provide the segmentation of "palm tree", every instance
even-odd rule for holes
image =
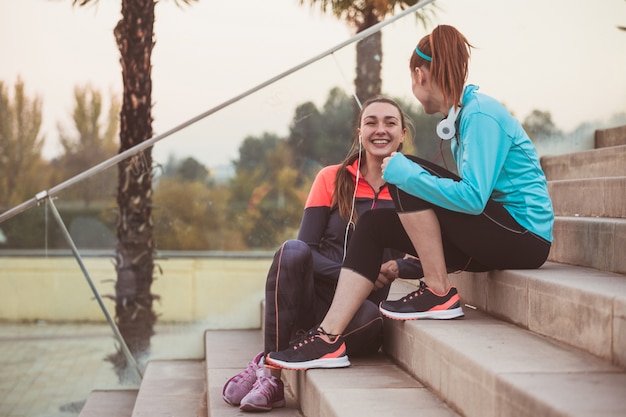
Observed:
[[[380,22],[388,15],[392,14],[397,10],[403,10],[416,4],[420,1],[418,0],[299,0],[300,6],[309,3],[311,7],[318,4],[323,12],[331,11],[339,19],[345,20],[349,26],[355,29],[355,33],[359,33]],[[382,35],[380,31],[357,42],[356,49],[356,67],[355,90],[356,95],[361,102],[381,94],[382,88],[381,74],[383,53],[382,48]],[[416,13],[417,19],[424,24],[429,20],[425,13]],[[358,106],[355,106],[355,118],[358,113]]]
[[[115,310],[118,327],[135,359],[148,352],[156,316],[152,307],[154,296],[150,291],[155,266],[153,259],[154,248],[152,210],[152,155],[150,148],[118,164],[117,207],[118,211],[116,258]],[[153,33],[156,0],[121,0],[121,19],[113,30],[119,50],[122,69],[123,95],[120,117],[120,154],[153,136],[151,111],[152,105],[151,57],[154,44]],[[110,357],[121,380],[128,368],[123,352],[120,348],[116,354]],[[74,5],[82,6],[95,3],[99,0],[72,0]],[[175,0],[178,5],[191,3],[198,0]]]

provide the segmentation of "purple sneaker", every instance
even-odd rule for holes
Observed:
[[[230,405],[237,406],[241,403],[242,398],[248,394],[257,380],[257,371],[261,368],[260,363],[264,356],[264,352],[261,352],[254,357],[245,370],[229,379],[224,386],[222,394],[224,401]]]
[[[286,403],[284,395],[284,385],[281,379],[272,376],[270,370],[262,366],[257,372],[257,379],[249,393],[241,400],[240,410],[245,411],[269,411],[275,408],[284,407]]]

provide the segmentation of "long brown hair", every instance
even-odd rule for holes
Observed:
[[[412,72],[416,67],[426,66],[429,70],[433,79],[446,98],[452,97],[454,102],[447,105],[458,107],[461,101],[461,96],[468,74],[468,64],[473,46],[469,43],[465,36],[452,26],[446,25],[438,25],[430,35],[423,36],[416,47],[424,54],[432,58],[432,62],[420,57],[414,49],[410,59],[410,68]]]
[[[359,145],[359,139],[358,134],[356,134],[350,151],[338,170],[336,175],[335,186],[333,197],[333,206],[337,206],[341,217],[346,220],[349,220],[351,215],[354,222],[356,223],[357,213],[352,213],[352,200],[354,195],[355,185],[352,175],[348,172],[347,167],[355,162],[361,153],[362,162],[366,159],[367,153]],[[394,106],[399,111],[402,130],[405,128],[408,134],[409,129],[406,128],[406,117],[400,106],[393,100],[385,97],[375,97],[366,101],[362,106],[358,116],[355,128],[355,132],[362,122],[363,113],[366,108],[373,103],[386,103]],[[403,148],[401,142],[397,150],[398,152]]]

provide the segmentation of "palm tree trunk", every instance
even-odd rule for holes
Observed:
[[[356,67],[355,90],[360,102],[362,103],[369,99],[380,95],[382,90],[382,81],[381,77],[382,63],[382,33],[379,31],[357,42],[356,47]],[[380,21],[371,10],[364,18],[364,20],[357,30],[357,34],[378,23]],[[358,118],[359,108],[355,105],[354,121]]]
[[[119,213],[117,229],[116,263],[117,279],[115,287],[116,293],[116,317],[119,330],[133,355],[141,365],[142,356],[148,352],[156,316],[152,309],[153,296],[151,290],[154,266],[153,258],[152,187],[152,161],[151,148],[122,163],[118,165],[118,178],[117,201]],[[120,117],[120,153],[143,141],[152,137],[151,94],[151,55],[153,47],[153,31],[155,0],[122,0],[122,17],[114,31],[121,56],[123,87],[123,99]],[[129,372],[123,353],[119,350],[109,358],[114,364],[120,378]]]

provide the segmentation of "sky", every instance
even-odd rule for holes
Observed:
[[[437,0],[435,13],[426,28],[409,16],[383,29],[383,93],[412,101],[407,58],[418,41],[438,24],[454,24],[475,47],[471,56],[469,82],[480,86],[482,91],[502,101],[521,120],[535,109],[550,112],[556,126],[567,132],[585,122],[606,121],[614,114],[626,111],[626,32],[618,30],[617,25],[626,26],[626,0],[585,1],[581,0]],[[162,0],[156,5],[155,40],[152,62],[154,132],[159,135],[349,39],[353,34],[349,26],[316,8],[300,5],[298,0],[245,0],[231,1],[201,0],[188,7],[176,7],[173,0]],[[72,7],[72,0],[0,0],[0,80],[11,88],[19,76],[24,82],[28,96],[39,96],[43,102],[44,157],[51,158],[60,153],[57,125],[71,127],[74,86],[92,85],[107,95],[121,92],[121,71],[112,29],[120,18],[121,0],[100,0],[95,7]],[[321,61],[180,132],[155,147],[155,158],[194,156],[208,166],[225,165],[238,157],[238,147],[243,137],[264,131],[286,135],[296,106],[310,100],[321,107],[331,86],[338,86],[351,93],[354,70],[354,44]]]

